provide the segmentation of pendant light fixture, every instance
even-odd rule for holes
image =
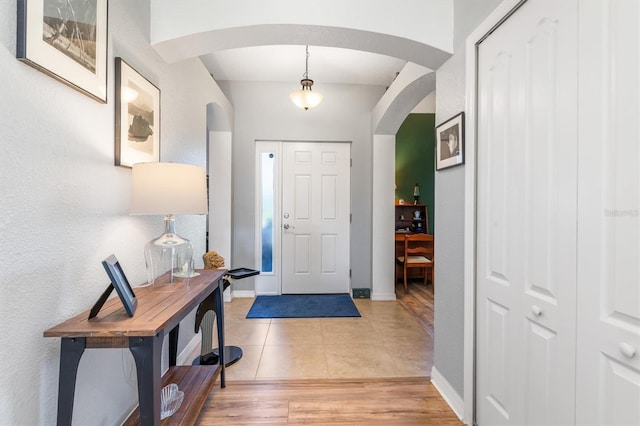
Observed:
[[[323,96],[320,93],[312,91],[313,80],[310,79],[308,75],[308,63],[309,55],[308,44],[306,47],[306,51],[305,72],[301,81],[301,90],[294,91],[290,95],[291,99],[295,105],[306,110],[307,110],[316,106],[323,100]]]

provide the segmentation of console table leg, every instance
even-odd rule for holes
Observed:
[[[152,337],[129,337],[129,347],[135,360],[137,372],[138,390],[140,417],[141,425],[160,425],[161,381],[161,354],[163,335],[159,334]]]
[[[179,334],[179,323],[170,331],[169,336],[169,366],[175,366],[177,362],[177,349]]]
[[[218,288],[214,291],[215,299],[215,306],[218,340],[218,348],[224,348],[224,298],[223,293],[224,289],[222,281],[220,282]],[[221,385],[222,389],[226,387],[225,367],[226,363],[224,353],[225,351],[221,349],[219,355],[219,363],[221,370],[220,375]]]
[[[86,346],[86,342],[85,338],[62,338],[61,343],[61,351],[59,377],[58,410],[58,414],[57,425],[72,425],[72,420],[74,397],[76,382],[78,365]]]

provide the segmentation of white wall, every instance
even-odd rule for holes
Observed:
[[[350,141],[353,161],[351,176],[353,222],[351,247],[352,287],[370,288],[371,280],[371,204],[372,156],[371,110],[384,91],[384,87],[331,85],[313,86],[324,95],[324,101],[317,107],[307,111],[298,108],[290,101],[289,92],[298,89],[296,82],[289,83],[219,82],[233,103],[236,112],[233,142],[233,250],[231,267],[258,267],[254,249],[255,229],[255,195],[254,156],[256,140],[310,141]],[[254,286],[253,278],[247,278],[234,283],[236,291],[253,290]]]
[[[396,142],[395,135],[373,135],[373,167],[374,171],[372,182],[373,186],[372,213],[372,260],[372,283],[371,300],[395,300],[395,211],[393,194],[395,193],[395,158]]]
[[[434,318],[435,325],[434,368],[441,379],[447,382],[446,386],[457,394],[450,397],[454,404],[462,400],[464,393],[464,217],[465,202],[465,165],[435,172],[435,198],[434,227],[436,231]],[[484,0],[480,1],[454,0],[454,39],[456,49],[454,55],[437,70],[436,81],[436,125],[465,110],[466,98],[465,72],[466,68],[464,41],[469,33],[500,4],[502,0]],[[456,407],[461,415],[462,406]]]
[[[166,65],[148,45],[148,1],[111,0],[109,6],[108,104],[101,104],[15,59],[16,23],[16,1],[2,0],[0,4],[0,181],[0,232],[0,310],[3,323],[0,344],[3,367],[0,373],[0,423],[22,425],[55,424],[60,340],[41,336],[44,330],[91,307],[109,282],[99,262],[115,252],[132,283],[141,283],[145,279],[143,249],[144,243],[162,232],[162,217],[128,216],[131,170],[114,166],[113,57],[120,56],[161,89],[161,160],[205,165],[206,104],[212,101],[215,84],[197,59],[170,66]],[[127,350],[87,350],[80,363],[74,417],[75,424],[118,424],[136,403],[136,386],[132,376],[132,358]],[[204,251],[205,216],[183,217],[176,219],[178,231],[193,242],[195,254]],[[180,348],[190,339],[193,324],[181,327]]]
[[[436,103],[437,95],[435,89],[421,101],[411,112],[411,114],[418,113],[435,113],[436,109]]]
[[[435,200],[434,225],[436,236],[435,265],[434,320],[435,326],[434,365],[461,397],[463,393],[464,315],[464,267],[463,263],[464,241],[464,208],[465,204],[464,191],[464,165],[435,172]],[[436,126],[465,109],[465,54],[458,52],[437,71],[437,93]]]
[[[452,0],[431,0],[427,2],[420,0],[405,0],[400,8],[393,6],[386,0],[352,0],[347,3],[340,0],[325,0],[321,7],[313,7],[313,13],[305,13],[298,0],[279,0],[266,5],[247,0],[238,0],[228,3],[221,9],[217,3],[195,0],[182,0],[179,12],[175,9],[175,3],[171,0],[155,0],[153,15],[158,25],[154,25],[152,36],[153,42],[176,38],[192,32],[202,32],[217,28],[226,28],[272,24],[325,25],[329,22],[331,26],[357,29],[363,31],[392,34],[399,37],[426,43],[444,49],[451,48],[453,16]],[[408,9],[414,13],[405,13]]]
[[[479,24],[504,0],[454,0],[454,27],[453,42],[454,52],[463,46],[468,35],[479,26]]]
[[[297,0],[279,0],[268,2],[241,0],[226,3],[222,8],[219,3],[199,0],[185,0],[178,2],[171,0],[155,0],[153,4],[151,42],[164,59],[171,62],[220,50],[259,45],[275,45],[279,44],[333,46],[368,51],[398,57],[435,70],[453,49],[453,0],[404,0],[400,6],[387,0],[326,0],[314,6],[309,14]]]
[[[227,266],[231,258],[231,232],[232,224],[231,205],[232,201],[231,184],[232,136],[231,132],[215,132],[211,131],[209,137],[209,250],[215,251],[225,259],[225,266]]]

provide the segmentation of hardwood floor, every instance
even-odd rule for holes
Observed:
[[[409,294],[405,293],[404,289],[402,284],[396,284],[396,301],[409,312],[423,327],[431,337],[434,337],[434,299],[433,286],[430,282],[426,287],[420,280],[413,280],[408,282]]]
[[[399,379],[369,379],[357,380],[343,379],[284,381],[266,381],[236,382],[211,394],[200,417],[198,424],[202,426],[271,424],[284,425],[420,425],[458,425],[462,424],[429,382],[423,378],[403,378]]]
[[[463,425],[426,377],[398,377],[372,378],[368,375],[361,378],[336,378],[253,380],[228,380],[226,389],[216,387],[209,396],[197,423],[202,426],[225,425],[252,425],[256,424],[289,425],[316,424],[322,425]],[[431,283],[426,288],[421,281],[409,283],[409,294],[405,294],[402,285],[396,287],[397,304],[406,310],[433,337],[433,293]],[[234,326],[233,309],[230,309],[230,327]],[[246,312],[243,306],[241,312]]]

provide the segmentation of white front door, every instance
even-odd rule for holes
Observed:
[[[576,272],[577,99],[577,0],[533,0],[525,3],[480,44],[478,52],[477,231],[477,424],[482,425],[534,425],[573,424],[575,402]]]
[[[284,142],[283,147],[282,180],[282,210],[280,219],[282,234],[282,293],[349,293],[350,286],[350,143],[320,143]]]

